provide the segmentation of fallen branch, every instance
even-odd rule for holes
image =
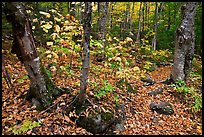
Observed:
[[[50,109],[61,101],[62,100],[58,100],[56,103],[50,106],[46,109],[40,112],[38,115],[42,114],[48,110]]]
[[[125,95],[125,94],[118,92],[114,91],[116,92],[113,92],[124,96],[130,101],[134,102],[134,100],[133,100]]]

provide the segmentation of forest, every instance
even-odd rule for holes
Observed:
[[[202,135],[202,2],[2,2],[2,135]]]

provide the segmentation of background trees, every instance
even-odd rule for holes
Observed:
[[[67,134],[78,133],[85,134],[85,128],[93,134],[104,132],[131,134],[136,134],[140,133],[145,134],[201,134],[200,117],[202,105],[202,60],[199,55],[201,46],[202,34],[201,27],[202,23],[201,19],[202,3],[198,3],[195,18],[195,55],[193,56],[193,21],[191,20],[185,24],[185,20],[189,17],[180,18],[186,12],[191,12],[185,9],[181,11],[180,9],[184,3],[162,2],[112,2],[108,3],[86,2],[29,2],[24,5],[26,16],[31,17],[29,22],[27,18],[15,17],[16,14],[23,15],[14,5],[11,11],[16,10],[14,14],[3,14],[2,23],[2,42],[3,46],[2,53],[4,57],[4,70],[2,81],[2,115],[2,124],[4,134],[14,133],[33,134],[56,134]],[[171,129],[165,131],[158,125],[152,124],[152,115],[156,114],[149,111],[151,101],[155,101],[154,95],[158,95],[158,99],[164,101],[169,101],[175,110],[165,114],[170,114],[177,112],[178,117],[170,116],[171,120],[167,119],[162,119],[167,123],[163,125],[165,129]],[[50,106],[46,110],[39,112],[29,103],[21,98],[27,91],[30,87],[34,88],[28,97],[35,105],[39,104],[43,104],[42,99],[48,95],[47,103],[44,107]],[[37,121],[39,127],[35,129],[31,126],[25,131],[24,122],[26,118]],[[12,26],[6,22],[6,16],[10,18],[15,30],[13,35],[10,35]],[[169,86],[165,80],[170,76],[171,72],[174,83]],[[39,85],[49,92],[41,96]],[[17,60],[16,56],[11,52],[11,46],[17,55],[21,62]],[[153,103],[153,108],[160,109],[161,105]],[[67,91],[66,94],[61,95],[53,99],[54,96],[64,92]],[[97,58],[105,52],[106,58],[101,58]],[[193,116],[196,120],[196,126],[190,118]],[[150,127],[144,131],[144,123]],[[180,125],[175,125],[173,121],[179,121]],[[185,71],[181,73],[179,69],[183,67]],[[187,15],[195,15],[194,9],[192,13]],[[18,126],[22,124],[23,131]],[[25,64],[26,68],[23,67],[21,63]],[[191,28],[190,32],[185,28]],[[192,61],[192,71],[190,74],[191,66]],[[14,41],[15,45],[10,45]],[[43,125],[39,124],[43,120]],[[127,131],[124,127],[129,127]],[[65,90],[59,90],[69,87]],[[79,130],[79,126],[83,127]],[[74,104],[73,102],[81,104]]]

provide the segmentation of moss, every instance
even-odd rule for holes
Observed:
[[[114,118],[114,114],[111,112],[104,112],[101,114],[102,120],[107,121],[112,120],[110,119]]]

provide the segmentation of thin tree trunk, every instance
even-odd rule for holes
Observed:
[[[9,3],[4,3],[4,8],[3,8],[6,15],[7,20],[12,23],[13,36],[14,38],[12,49],[12,53],[16,54],[18,58],[25,67],[26,71],[27,70],[30,81],[30,88],[27,95],[27,99],[32,100],[35,105],[37,105],[37,109],[41,110],[45,108],[50,105],[53,96],[55,91],[58,92],[57,90],[54,90],[54,86],[44,72],[42,72],[43,68],[41,65],[40,59],[37,52],[36,47],[34,40],[33,34],[31,28],[32,28],[28,18],[25,16],[23,7],[22,7],[21,3],[17,2],[7,2]],[[53,90],[49,90],[50,85]]]
[[[146,2],[144,2],[144,4],[142,8],[142,18],[143,16],[142,21],[142,32],[141,30],[142,34],[141,32],[142,36],[142,39],[144,37],[144,33],[145,23],[145,12]]]
[[[150,24],[149,14],[150,8],[150,1],[147,5],[147,18],[146,19],[148,23],[147,22],[148,27],[147,25],[148,28]]]
[[[103,52],[102,57],[104,60],[105,54],[106,40],[105,38],[106,34],[106,25],[108,13],[108,2],[103,2],[102,5],[103,3],[102,15],[100,23],[100,30],[99,35],[100,33],[100,39],[103,43]]]
[[[67,10],[69,14],[70,12],[70,2],[67,2]]]
[[[83,104],[85,101],[86,90],[88,82],[88,73],[90,61],[90,42],[91,26],[91,17],[92,9],[91,2],[85,2],[85,10],[83,16],[83,27],[84,31],[83,46],[83,58],[82,67],[80,83],[80,91],[78,99],[80,104]]]
[[[98,2],[97,11],[98,9],[98,23],[97,21],[98,25],[98,31],[99,33],[101,29],[100,26],[100,16],[101,4],[102,3]],[[100,34],[98,34],[99,39],[100,38]]]
[[[122,29],[121,27],[121,37],[122,35],[125,31],[127,27],[127,24],[128,20],[127,22],[128,18],[128,4],[126,4],[126,9],[124,13],[124,20],[121,25]]]
[[[157,27],[157,23],[158,9],[158,2],[156,2],[155,13],[154,22],[155,20],[154,27],[154,37],[152,43],[153,50],[156,50],[156,35]]]
[[[112,1],[110,4],[109,17],[109,33],[112,29],[112,23],[113,13],[114,7]]]
[[[195,2],[186,2],[181,8],[182,21],[180,27],[177,29],[176,34],[175,50],[174,55],[174,64],[171,76],[171,80],[175,82],[175,81],[180,80],[186,80],[188,77],[191,71],[192,65],[193,56],[194,52],[195,43],[194,24],[194,20],[196,12],[196,7],[197,3]]]
[[[130,19],[130,32],[132,32],[132,18],[134,14],[134,5],[135,3],[133,1],[132,8],[132,13]]]
[[[138,44],[140,44],[140,32],[141,24],[141,20],[142,8],[141,10],[142,6],[142,2],[140,2],[139,16],[138,21],[138,29],[137,33],[136,42]]]
[[[127,19],[126,30],[128,30],[129,32],[130,26],[130,20],[131,16],[130,15],[130,2],[128,2],[127,7]]]

